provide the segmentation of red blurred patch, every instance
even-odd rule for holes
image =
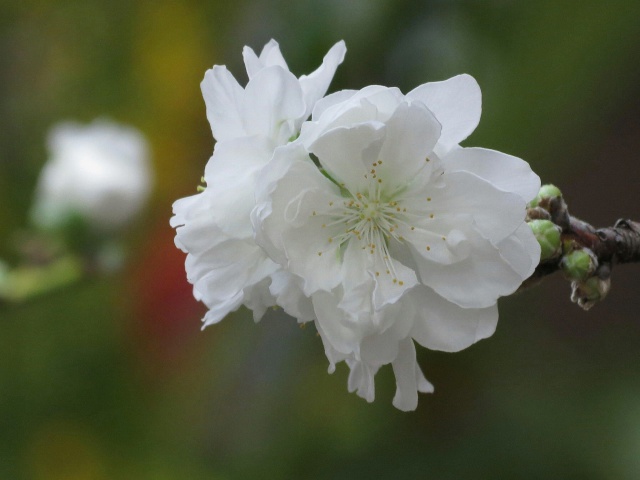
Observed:
[[[138,320],[137,331],[137,344],[146,346],[144,350],[155,368],[163,368],[181,359],[190,341],[200,332],[201,320],[207,309],[193,298],[192,287],[187,281],[184,264],[186,255],[176,247],[173,240],[175,231],[169,227],[168,223],[155,226],[147,237],[154,240],[149,243],[141,259],[133,268],[134,308]]]

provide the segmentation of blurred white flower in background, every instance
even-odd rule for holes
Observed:
[[[19,303],[76,282],[89,275],[103,274],[117,271],[124,265],[126,254],[120,233],[138,214],[148,199],[152,181],[152,176],[147,143],[142,134],[135,129],[99,118],[88,125],[66,122],[54,126],[48,134],[49,157],[42,170],[35,190],[34,201],[30,214],[34,228],[16,235],[15,247],[19,260],[10,267],[0,262],[0,301]]]
[[[152,173],[149,161],[148,145],[142,134],[133,128],[102,119],[98,119],[87,125],[72,123],[61,123],[52,128],[48,137],[49,158],[41,172],[36,190],[34,205],[31,214],[32,222],[40,228],[54,228],[62,226],[72,217],[80,217],[91,228],[102,231],[110,231],[123,227],[138,214],[148,198],[152,182]]]

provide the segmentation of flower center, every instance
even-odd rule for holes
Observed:
[[[329,243],[336,242],[340,247],[351,241],[357,241],[363,249],[375,258],[377,265],[384,265],[383,272],[375,271],[375,275],[387,274],[392,276],[393,282],[399,285],[404,285],[403,281],[398,279],[393,263],[390,258],[388,247],[391,238],[403,243],[404,239],[401,232],[407,229],[416,229],[409,222],[407,209],[400,204],[401,199],[393,200],[383,199],[381,183],[377,179],[370,182],[368,192],[353,194],[347,190],[343,190],[346,197],[342,203],[341,208],[332,208],[330,215],[332,220],[322,227],[342,226],[341,233],[328,238]],[[333,207],[333,201],[329,205]]]
[[[420,247],[415,244],[417,229],[424,231],[426,227],[425,222],[434,219],[435,215],[428,206],[433,199],[429,196],[424,198],[421,207],[416,204],[416,193],[406,186],[397,187],[390,189],[384,179],[376,171],[376,167],[383,162],[379,160],[372,164],[371,174],[364,175],[369,180],[360,191],[351,190],[343,183],[339,183],[329,177],[340,189],[343,199],[329,202],[329,208],[322,213],[329,221],[321,226],[333,232],[326,241],[334,248],[339,246],[338,255],[342,254],[349,242],[356,242],[372,259],[375,276],[390,275],[394,284],[403,285],[403,281],[399,279],[389,252],[390,242],[395,241],[402,243],[409,241],[413,246],[431,252],[431,245],[425,243]],[[323,252],[319,250],[318,255],[322,256]],[[442,236],[442,241],[446,241],[446,237]],[[312,215],[318,215],[315,210]],[[405,240],[406,235],[410,240]]]

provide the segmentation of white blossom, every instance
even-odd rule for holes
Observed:
[[[46,228],[59,226],[73,215],[79,215],[93,228],[107,230],[122,227],[140,211],[148,197],[151,185],[151,174],[146,141],[137,130],[104,120],[96,120],[87,126],[74,123],[63,123],[55,126],[49,134],[48,145],[50,156],[39,177],[32,214],[32,219],[35,224]]]
[[[260,319],[267,307],[278,304],[300,319],[312,320],[311,302],[304,297],[292,276],[269,258],[255,242],[250,213],[255,205],[255,189],[260,180],[261,169],[268,165],[276,148],[298,135],[302,123],[310,114],[315,104],[325,93],[338,65],[342,62],[346,50],[343,42],[339,42],[331,48],[318,69],[309,75],[296,78],[289,70],[276,42],[272,40],[264,48],[259,57],[247,46],[243,53],[249,81],[243,89],[224,66],[215,66],[207,72],[201,86],[213,135],[217,141],[214,152],[205,169],[206,190],[197,195],[181,199],[174,203],[171,225],[176,227],[176,245],[188,254],[186,262],[187,277],[194,286],[194,295],[205,303],[209,309],[204,319],[205,325],[216,323],[243,304],[253,310],[255,321]]]
[[[216,146],[204,172],[205,191],[176,201],[171,225],[176,227],[176,245],[187,253],[186,269],[196,297],[209,307],[204,324],[216,323],[242,304],[253,310],[256,321],[270,305],[279,305],[301,322],[314,321],[325,348],[330,372],[343,360],[350,368],[348,388],[371,402],[375,397],[374,376],[382,366],[391,364],[398,384],[393,404],[402,411],[416,409],[419,392],[433,392],[417,363],[414,341],[433,350],[457,351],[493,334],[498,320],[497,299],[514,291],[532,273],[539,260],[540,247],[524,221],[526,204],[538,191],[539,179],[523,160],[495,151],[458,145],[478,126],[482,100],[477,82],[467,75],[420,86],[405,96],[396,88],[372,86],[359,91],[342,91],[322,98],[346,50],[342,41],[334,46],[314,73],[297,78],[289,71],[276,42],[269,42],[258,57],[248,46],[243,53],[249,81],[244,89],[222,65],[207,71],[201,87]]]
[[[339,42],[333,46],[325,57],[321,66],[310,75],[297,78],[290,72],[276,42],[272,40],[267,43],[258,57],[250,47],[244,47],[243,56],[249,80],[244,90],[225,66],[216,65],[206,73],[201,85],[208,118],[214,138],[219,142],[249,136],[257,135],[271,139],[274,147],[285,143],[292,137],[298,134],[302,122],[308,118],[317,101],[321,99],[326,92],[338,66],[342,63],[346,50],[344,42]]]
[[[444,82],[423,84],[405,96],[398,89],[372,86],[357,92],[344,90],[317,102],[311,122],[304,123],[299,140],[275,151],[274,158],[262,172],[257,205],[252,214],[258,242],[273,260],[299,279],[303,293],[312,300],[318,328],[331,364],[344,359],[351,369],[349,389],[373,401],[373,376],[382,365],[392,363],[398,387],[393,405],[405,411],[417,408],[417,393],[433,390],[416,364],[414,340],[431,349],[457,351],[493,334],[497,320],[497,298],[514,292],[533,271],[539,260],[540,248],[525,220],[526,203],[535,196],[541,183],[525,161],[496,151],[458,146],[478,125],[481,109],[480,89],[474,79],[464,74]]]

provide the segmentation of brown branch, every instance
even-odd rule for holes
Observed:
[[[619,219],[614,226],[597,229],[588,223],[570,215],[567,205],[561,196],[543,198],[536,207],[528,209],[528,220],[538,219],[549,220],[559,228],[562,248],[557,255],[540,263],[530,278],[525,281],[519,290],[525,289],[537,284],[545,277],[562,269],[564,259],[571,251],[584,250],[591,252],[596,260],[596,269],[588,279],[579,281],[571,278],[573,291],[572,300],[587,310],[598,300],[603,299],[610,287],[610,278],[613,265],[623,263],[640,262],[640,223],[627,219]],[[593,294],[592,298],[588,298],[585,289],[599,289],[598,295]],[[593,283],[588,286],[590,279]]]

